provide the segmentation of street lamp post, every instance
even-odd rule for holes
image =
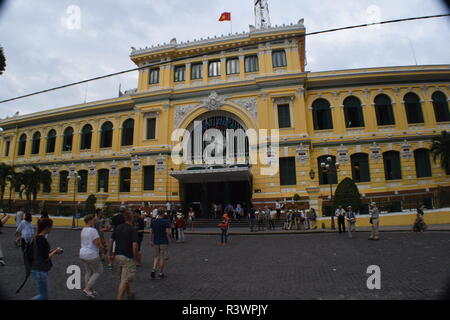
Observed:
[[[77,171],[74,171],[73,174],[67,177],[68,181],[70,181],[70,179],[73,179],[73,188],[74,186],[73,195],[73,202],[75,205],[75,210],[73,215],[72,228],[75,228],[75,217],[77,213],[78,209],[78,205],[76,202],[76,194],[77,186],[80,179],[81,181],[81,175],[80,177]]]
[[[328,177],[330,188],[330,200],[333,205],[333,196],[332,185],[331,174],[335,174],[337,179],[337,173],[339,170],[339,166],[340,166],[339,162],[335,161],[333,161],[332,157],[326,157],[326,162],[322,162],[320,165],[323,173],[328,175]],[[333,210],[331,208],[331,227],[333,230],[335,229],[334,218]]]

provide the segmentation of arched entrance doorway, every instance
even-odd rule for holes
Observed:
[[[235,208],[238,203],[248,212],[252,195],[252,184],[251,169],[248,161],[249,143],[245,133],[246,127],[240,119],[231,113],[223,111],[215,111],[205,113],[194,120],[187,129],[190,133],[187,145],[188,163],[184,164],[182,170],[173,171],[169,174],[178,180],[180,185],[180,193],[183,204],[183,209],[187,211],[191,206],[196,212],[197,216],[204,218],[214,217],[213,204],[219,205],[223,209],[230,204]],[[222,134],[223,138],[223,147],[220,154],[211,153],[218,159],[222,158],[222,163],[210,163],[205,156],[205,150],[216,142],[216,137],[211,138],[210,131],[215,131],[215,135]]]

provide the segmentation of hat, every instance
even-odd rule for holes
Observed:
[[[375,206],[377,204],[375,202],[371,202],[371,206]]]
[[[182,218],[183,216],[183,214],[181,213],[177,213],[176,217],[177,215],[177,218]]]
[[[352,208],[352,206],[350,205],[346,208]]]

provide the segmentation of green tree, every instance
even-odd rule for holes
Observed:
[[[28,207],[31,208],[35,203],[37,199],[37,196],[42,187],[51,185],[52,181],[50,172],[47,170],[42,170],[35,166],[31,169],[27,169],[22,172],[22,176],[21,187],[19,193],[21,199],[24,192],[28,203]]]
[[[335,193],[334,197],[333,206],[334,207],[333,211],[340,205],[345,208],[350,205],[356,211],[360,210],[361,204],[361,196],[358,190],[356,183],[351,179],[347,177],[340,182],[337,187]]]
[[[0,163],[0,206],[3,206],[3,202],[6,186],[9,178],[12,174],[13,170],[12,166],[8,165],[4,163]]]
[[[6,59],[4,54],[3,47],[0,46],[0,75],[2,74],[5,69],[6,65]]]
[[[432,145],[430,151],[433,156],[433,159],[436,164],[439,161],[441,168],[445,170],[447,174],[450,173],[450,135],[446,131],[442,131],[441,135],[432,139]]]
[[[20,193],[20,188],[22,187],[23,183],[23,176],[22,172],[16,172],[13,166],[11,173],[7,178],[8,184],[9,182],[9,197],[8,204],[10,212],[12,209],[12,195],[13,189],[17,189]]]
[[[85,203],[85,213],[88,214],[94,214],[95,212],[96,207],[95,206],[96,202],[96,198],[95,195],[91,194],[92,195],[89,195]]]

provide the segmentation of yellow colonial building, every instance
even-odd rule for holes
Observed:
[[[262,206],[274,204],[275,200],[291,200],[297,193],[307,206],[314,207],[321,214],[329,211],[330,183],[333,191],[337,183],[347,176],[355,180],[364,200],[393,204],[397,210],[415,207],[420,201],[431,207],[437,186],[450,187],[449,174],[432,161],[429,152],[432,138],[449,129],[450,65],[373,68],[319,72],[305,71],[305,30],[302,20],[295,24],[262,28],[251,28],[250,32],[178,43],[175,38],[167,44],[132,51],[130,57],[140,69],[137,87],[111,99],[64,107],[1,120],[0,161],[12,165],[19,170],[35,165],[52,173],[52,189],[42,190],[37,197],[52,211],[59,205],[74,205],[73,201],[82,202],[91,194],[98,194],[103,188],[113,206],[122,204],[151,206],[162,205],[169,201],[186,207],[193,206],[205,216],[213,203]],[[202,152],[189,149],[186,158],[196,160],[189,163],[176,163],[171,154],[181,139],[171,140],[175,128],[193,132],[195,121],[200,121],[202,133],[209,129],[216,129],[224,133],[229,129],[279,130],[279,148],[275,160],[280,168],[274,175],[265,175],[260,168],[266,165],[248,162],[249,150],[258,150],[262,139],[255,145],[247,139],[245,151],[239,164],[208,164],[203,161]],[[76,172],[80,177],[77,188],[68,177]],[[329,172],[324,171],[323,166],[332,163]],[[12,198],[19,204],[18,192]]]

